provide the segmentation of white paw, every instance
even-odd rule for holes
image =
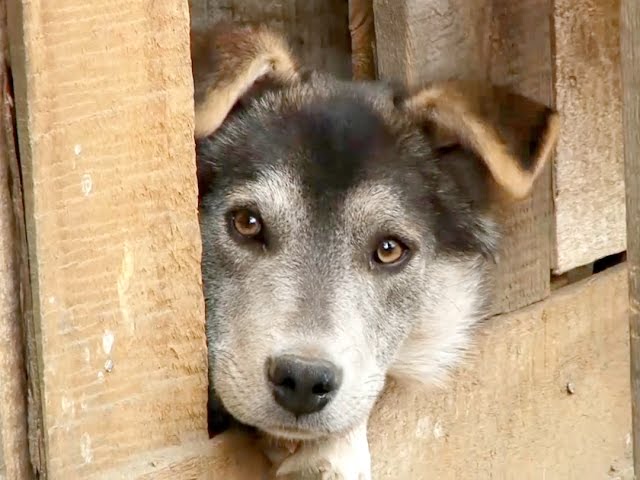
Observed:
[[[284,460],[278,469],[276,475],[278,479],[312,480],[371,480],[371,464],[369,448],[366,433],[366,424],[346,435],[341,437],[331,437],[315,443],[308,443],[301,446],[295,453]]]

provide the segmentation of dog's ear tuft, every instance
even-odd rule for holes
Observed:
[[[472,152],[482,160],[498,186],[515,199],[521,199],[529,195],[537,178],[551,156],[559,135],[560,121],[558,113],[552,109],[503,87],[458,81],[450,81],[432,84],[396,102],[398,106],[425,130],[436,148],[460,146]]]
[[[273,31],[263,26],[218,24],[208,28],[201,28],[194,25],[191,30],[191,54],[194,85],[195,113],[195,138],[207,137],[217,130],[229,113],[243,97],[251,92],[286,85],[296,81],[299,75],[298,66],[284,38]]]

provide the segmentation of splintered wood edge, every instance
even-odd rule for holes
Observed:
[[[12,204],[12,197],[9,187],[10,182],[9,153],[3,132],[0,132],[0,478],[26,478],[29,471],[29,453],[27,437],[26,383],[21,322],[19,265],[17,252],[19,251],[15,226],[14,210]],[[0,109],[5,107],[3,95],[0,95]],[[4,115],[0,120],[0,127],[4,127]],[[4,79],[4,71],[0,75],[0,85]]]
[[[34,474],[31,468],[28,434],[27,392],[24,337],[23,333],[25,310],[28,306],[28,300],[23,298],[24,289],[28,289],[28,276],[22,193],[13,125],[12,102],[10,89],[8,48],[9,34],[7,26],[7,11],[4,5],[0,10],[0,132],[0,223],[0,286],[0,358],[0,478],[28,479]]]

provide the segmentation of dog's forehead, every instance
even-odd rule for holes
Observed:
[[[402,217],[407,210],[418,211],[410,205],[424,190],[420,175],[419,160],[403,151],[400,136],[385,112],[384,98],[389,93],[379,86],[351,84],[321,79],[315,82],[269,93],[249,104],[243,112],[231,118],[211,142],[217,146],[208,150],[212,156],[211,161],[219,167],[213,191],[223,192],[231,204],[259,204],[261,209],[269,209],[264,215],[290,222],[296,210],[299,216],[342,218],[343,222],[363,222],[375,215],[384,218]]]
[[[396,219],[406,213],[405,197],[402,191],[402,187],[382,178],[375,178],[356,182],[339,190],[327,187],[325,195],[311,192],[303,177],[293,170],[286,168],[277,168],[272,166],[258,172],[253,179],[234,186],[227,194],[227,201],[232,204],[256,204],[267,209],[270,217],[290,216],[290,210],[297,210],[301,216],[310,216],[317,217],[324,213],[347,221],[364,219],[376,216],[380,221]]]
[[[234,148],[234,153],[240,151],[241,155],[226,155],[219,160],[227,165],[226,172],[242,173],[247,177],[271,178],[275,171],[299,178],[305,191],[322,198],[328,198],[335,194],[344,194],[360,183],[374,181],[378,178],[388,181],[396,177],[403,177],[405,164],[397,148],[398,138],[388,120],[375,104],[376,95],[371,93],[368,88],[359,89],[352,86],[325,87],[304,85],[297,88],[273,93],[255,102],[237,121],[233,122],[231,130],[241,130],[243,135],[235,135],[234,142],[242,144],[241,149]]]

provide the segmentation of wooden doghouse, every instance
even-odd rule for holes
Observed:
[[[193,136],[192,84],[189,55],[189,18],[263,21],[284,30],[307,63],[345,77],[394,79],[409,84],[445,77],[471,76],[513,86],[522,93],[556,106],[563,115],[563,130],[554,161],[531,198],[501,211],[508,235],[496,274],[495,315],[478,334],[478,354],[456,375],[447,391],[412,391],[391,384],[376,409],[370,430],[375,479],[577,479],[632,478],[632,397],[629,379],[629,285],[632,293],[632,358],[640,357],[640,39],[640,6],[633,0],[196,0],[10,0],[0,2],[2,68],[0,159],[0,479],[234,479],[247,464],[238,453],[241,440],[226,433],[209,441],[206,429],[207,374]],[[627,228],[623,152],[627,159]],[[640,373],[640,360],[631,379],[635,390]]]

